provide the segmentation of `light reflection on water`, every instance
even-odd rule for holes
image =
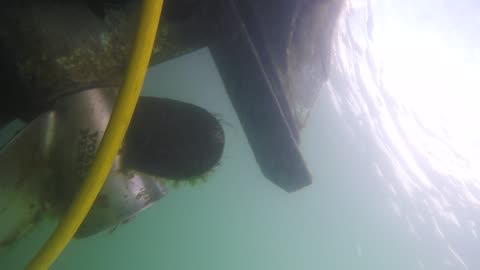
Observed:
[[[479,269],[480,263],[475,255],[480,249],[478,241],[478,227],[480,223],[480,129],[476,121],[480,113],[476,92],[480,82],[480,54],[474,29],[480,29],[480,21],[475,14],[480,10],[480,6],[473,1],[450,2],[446,1],[406,1],[394,0],[382,1],[350,0],[339,23],[339,33],[335,42],[332,75],[329,85],[333,102],[337,110],[358,133],[366,133],[387,159],[372,162],[372,168],[384,181],[391,195],[391,207],[393,212],[405,221],[405,227],[421,241],[428,239],[433,247],[440,240],[442,246],[435,246],[436,254],[445,266],[457,269]]]

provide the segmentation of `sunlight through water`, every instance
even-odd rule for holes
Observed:
[[[345,120],[361,136],[369,138],[385,159],[372,161],[372,167],[385,182],[392,197],[392,212],[403,218],[408,228],[421,239],[430,239],[430,243],[443,243],[446,264],[456,269],[469,269],[480,264],[474,255],[480,246],[477,242],[480,219],[480,128],[476,121],[480,113],[478,102],[480,81],[480,54],[478,32],[480,28],[480,3],[462,0],[457,2],[424,0],[420,1],[388,0],[384,1],[350,0],[339,23],[338,35],[334,45],[334,55],[332,76],[329,82],[334,105]]]

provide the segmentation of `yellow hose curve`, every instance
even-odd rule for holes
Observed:
[[[163,4],[163,0],[144,0],[142,5],[140,19],[126,75],[115,105],[108,125],[94,161],[79,192],[74,199],[68,211],[54,232],[27,266],[26,270],[39,270],[48,269],[70,241],[88,213],[104,183],[123,140],[140,94],[152,51]]]

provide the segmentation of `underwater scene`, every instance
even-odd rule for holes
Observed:
[[[125,187],[108,182],[95,202],[94,210],[49,270],[106,269],[153,269],[186,270],[194,269],[269,270],[367,269],[372,270],[447,270],[480,269],[480,130],[476,125],[480,110],[476,103],[480,66],[478,3],[472,0],[448,1],[351,0],[341,1],[327,0],[310,11],[298,10],[310,14],[292,32],[290,41],[303,38],[310,43],[287,47],[302,53],[288,52],[285,60],[274,63],[278,68],[266,69],[272,85],[299,91],[283,93],[286,101],[275,99],[276,103],[289,108],[281,113],[284,118],[292,117],[291,136],[299,150],[311,183],[290,186],[288,170],[269,171],[268,160],[259,154],[258,142],[278,142],[283,135],[271,132],[263,139],[250,134],[255,124],[247,122],[229,88],[253,86],[246,69],[238,68],[240,82],[232,83],[216,44],[179,52],[167,46],[170,57],[158,56],[148,69],[135,116],[127,137],[113,168],[118,170],[118,180],[137,183],[124,196]],[[73,104],[93,103],[108,107],[115,94],[108,87],[116,82],[97,84],[103,88],[74,94],[76,99],[62,98],[53,107],[64,115],[47,113],[33,120],[22,115],[0,129],[0,211],[0,270],[23,270],[53,231],[77,187],[66,180],[62,187],[49,187],[53,172],[36,167],[18,168],[14,160],[35,160],[48,146],[62,154],[75,144],[63,123],[73,126],[88,121],[104,126],[108,120],[103,107],[93,106],[86,111]],[[97,66],[80,79],[82,88],[91,87],[90,78],[109,77],[102,69],[121,70],[114,61],[105,67]],[[71,165],[82,178],[89,160],[73,165],[62,159],[54,161],[68,174]],[[269,113],[253,107],[263,103],[259,96],[248,96],[246,110]],[[98,138],[86,132],[79,142],[87,150]],[[132,202],[128,209],[119,203],[113,192]],[[37,129],[43,130],[39,145],[30,143]],[[60,81],[58,88],[67,89],[78,77],[72,76],[70,81]],[[9,146],[22,143],[27,147],[9,153]],[[57,87],[53,80],[40,85],[49,90]],[[169,35],[173,30],[159,30],[158,39]],[[25,180],[13,184],[7,180],[13,175]],[[106,205],[118,212],[118,217],[109,216]],[[259,10],[270,1],[258,1]],[[266,44],[267,51],[281,48]],[[315,31],[325,31],[329,34],[315,35]],[[79,121],[73,116],[85,113]],[[100,117],[86,119],[96,112]],[[151,143],[161,136],[162,142]],[[176,153],[187,153],[188,159]],[[31,190],[47,190],[37,194]],[[81,157],[91,155],[81,151]],[[263,115],[257,114],[260,123]]]

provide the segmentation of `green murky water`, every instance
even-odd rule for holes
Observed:
[[[386,221],[380,207],[375,207],[373,202],[359,202],[369,192],[368,188],[357,189],[362,182],[358,174],[359,164],[355,164],[355,149],[350,149],[347,144],[333,143],[338,137],[331,108],[320,106],[313,122],[317,123],[304,133],[306,156],[315,180],[313,185],[293,194],[285,193],[262,176],[209,53],[206,49],[151,68],[146,79],[143,94],[170,97],[194,103],[222,116],[231,125],[225,126],[227,144],[222,162],[206,183],[192,187],[188,186],[172,187],[168,195],[129,223],[121,226],[112,233],[102,233],[84,240],[73,240],[51,269],[54,269],[266,269],[358,269],[363,264],[366,270],[376,266],[389,266],[388,269],[405,269],[404,257],[409,255],[404,249],[405,241],[395,230],[394,223],[384,227]],[[21,269],[27,262],[52,230],[52,224],[44,222],[33,233],[0,258],[2,269]],[[386,236],[391,241],[388,248],[383,247],[377,240]],[[404,256],[398,256],[400,250]]]
[[[203,49],[151,68],[145,82],[143,94],[167,97],[193,103],[221,116],[225,122],[226,148],[220,165],[204,185],[171,187],[167,196],[129,222],[111,233],[102,233],[86,239],[73,240],[51,268],[55,270],[100,269],[138,269],[197,270],[205,269],[254,270],[382,269],[476,269],[479,264],[476,254],[480,248],[476,233],[478,229],[478,208],[475,203],[478,189],[467,182],[442,180],[444,175],[428,173],[428,186],[408,171],[409,159],[388,155],[403,144],[387,140],[389,133],[375,132],[363,127],[366,122],[375,128],[384,115],[380,100],[366,78],[362,87],[335,91],[322,91],[307,127],[303,132],[301,148],[314,179],[313,185],[290,195],[263,178],[208,50]],[[347,10],[354,20],[341,24],[339,39],[352,46],[346,49],[338,44],[334,52],[337,65],[334,70],[348,74],[352,69],[361,75],[366,61],[361,41],[365,34],[355,37],[355,18],[362,22],[361,11],[367,1],[350,1]],[[14,270],[23,268],[52,231],[54,224],[45,221],[15,247],[0,256],[0,269]],[[395,9],[387,4],[375,6],[382,10]],[[333,78],[330,83],[334,86],[342,79]],[[376,19],[388,21],[390,17],[384,16]],[[351,81],[361,82],[362,75]],[[356,49],[358,54],[347,55]],[[370,117],[356,117],[363,113]],[[462,1],[464,8],[468,1]]]

